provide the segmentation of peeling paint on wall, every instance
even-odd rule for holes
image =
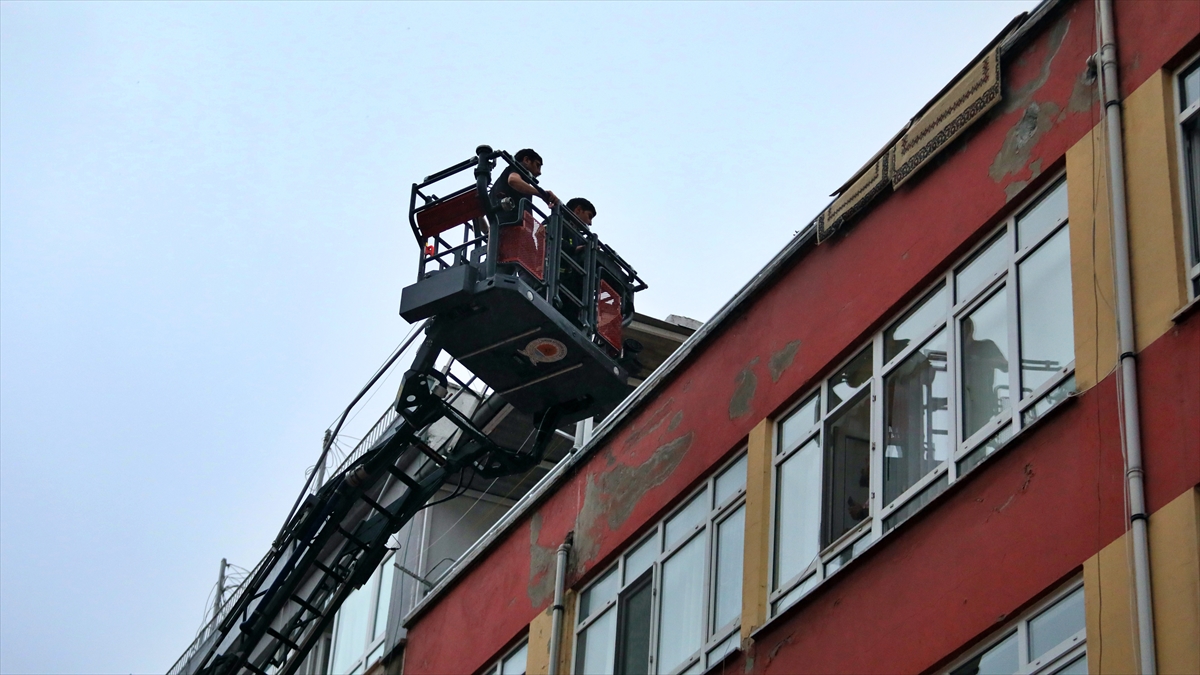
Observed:
[[[1056,122],[1061,121],[1065,114],[1057,104],[1051,101],[1030,103],[1019,121],[1007,133],[1003,144],[989,169],[989,176],[999,184],[1008,175],[1016,176],[1026,168],[1032,149],[1044,134],[1051,129]],[[1009,200],[1015,196],[1015,192],[1008,195]]]
[[[760,358],[756,357],[735,377],[735,388],[729,403],[729,418],[733,420],[751,413],[751,402],[757,389],[757,378],[752,369],[758,362]]]
[[[551,601],[554,588],[554,576],[557,546],[543,546],[538,543],[542,525],[542,517],[540,512],[533,514],[530,520],[530,563],[529,582],[527,592],[533,607],[539,607]]]
[[[768,367],[771,377],[773,383],[777,383],[784,373],[792,364],[801,342],[800,340],[793,340],[785,345],[783,349],[773,354],[768,361]]]
[[[1026,106],[1033,100],[1033,96],[1050,78],[1052,62],[1062,46],[1069,29],[1070,21],[1065,17],[1054,25],[1048,36],[1048,46],[1036,77],[1024,84],[1006,93],[1004,97],[1004,106],[1003,110],[1005,114],[1013,112]],[[1022,55],[1019,60],[1023,62],[1028,56]]]
[[[610,532],[618,530],[630,516],[634,508],[648,491],[664,482],[680,464],[694,440],[694,432],[689,432],[658,447],[644,463],[636,466],[623,465],[616,462],[611,449],[604,450],[600,457],[610,469],[588,476],[583,503],[577,516],[575,529],[576,535],[572,569],[576,573],[600,552],[601,538],[605,531],[601,524]]]

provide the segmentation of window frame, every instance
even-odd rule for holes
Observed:
[[[390,587],[383,590],[384,569],[387,565],[396,563],[395,552],[390,552],[374,571],[366,584],[355,592],[366,590],[370,593],[367,612],[367,638],[364,646],[348,672],[353,673],[364,673],[385,655],[383,650],[387,639],[387,623],[389,619],[386,613],[383,618],[384,626],[378,637],[373,637],[376,627],[375,623],[378,616],[379,602],[386,591],[389,608],[396,578],[393,570]],[[329,634],[329,643],[323,672],[332,673],[332,669],[341,622],[340,613],[335,616],[332,629]]]
[[[1035,194],[1019,203],[1008,215],[909,302],[895,312],[879,330],[853,350],[776,419],[772,443],[771,497],[768,578],[768,614],[774,618],[923,507],[917,500],[930,501],[1047,413],[1039,404],[1074,391],[1074,347],[1071,359],[1026,395],[1023,391],[1020,282],[1021,266],[1058,235],[1069,236],[1069,209],[1028,243],[1019,239],[1018,222],[1059,189],[1067,189],[1066,171],[1059,171]],[[864,520],[827,545],[822,540],[817,556],[799,572],[786,579],[777,579],[778,504],[780,467],[815,438],[819,448],[822,512],[820,516],[822,534],[825,528],[827,489],[825,437],[830,419],[865,393],[870,400],[869,510]],[[939,335],[946,345],[947,409],[950,438],[947,457],[889,502],[884,504],[885,387],[888,377]],[[962,407],[961,322],[999,294],[1003,294],[1007,327],[1009,397],[1004,409],[965,439]],[[888,359],[885,350],[887,333],[927,301],[933,301],[944,291],[943,306],[930,325]],[[868,348],[872,354],[872,376],[832,408],[828,408],[830,381]],[[991,276],[960,294],[955,277],[994,243],[1005,241],[1005,262]],[[783,422],[806,406],[816,396],[820,397],[817,423],[787,449],[782,446]],[[898,521],[892,518],[905,509],[910,509]],[[976,462],[976,452],[985,453]]]
[[[1002,628],[993,632],[939,672],[945,675],[952,675],[955,670],[996,646],[1013,634],[1017,635],[1019,670],[1013,675],[1040,675],[1053,672],[1072,663],[1079,657],[1087,658],[1086,617],[1086,606],[1084,627],[1050,649],[1036,660],[1031,661],[1029,657],[1029,624],[1047,609],[1078,591],[1083,592],[1083,577],[1077,577],[1061,586],[1023,612],[1020,617],[1009,622]]]
[[[506,650],[503,655],[493,661],[487,670],[484,671],[485,675],[503,675],[503,669],[505,664],[523,650],[526,650],[526,663],[522,669],[522,673],[528,673],[528,652],[527,652],[529,641],[527,635],[521,639],[512,647]]]
[[[579,673],[580,636],[609,613],[618,610],[626,593],[643,582],[646,575],[650,575],[651,601],[649,647],[649,673],[659,673],[658,654],[663,582],[663,565],[698,537],[704,537],[704,547],[702,642],[698,649],[667,674],[701,672],[719,662],[732,651],[740,648],[741,611],[734,619],[719,627],[713,628],[716,605],[716,589],[713,582],[718,562],[718,528],[740,510],[744,510],[746,499],[746,480],[720,504],[715,504],[717,481],[740,462],[748,466],[747,448],[743,445],[729,460],[722,462],[700,486],[687,493],[670,512],[625,548],[617,559],[576,594],[575,621],[571,654],[571,673]],[[708,508],[691,531],[684,534],[668,546],[666,542],[666,525],[699,498],[707,498]],[[579,620],[584,594],[608,578],[610,574],[615,574],[618,582],[612,597],[599,606],[591,609],[587,618]],[[657,552],[649,567],[628,579],[627,564],[629,556],[650,542],[655,542]],[[619,615],[613,614],[614,636],[611,646],[615,671],[619,665],[618,658],[622,652]],[[738,544],[739,553],[744,551],[744,540]],[[737,640],[736,647],[729,644],[731,640]]]
[[[1200,195],[1192,192],[1188,179],[1188,161],[1185,150],[1184,127],[1191,122],[1200,128],[1200,99],[1184,110],[1183,105],[1185,93],[1182,84],[1184,77],[1200,67],[1200,53],[1196,53],[1172,73],[1173,102],[1173,114],[1182,217],[1185,274],[1187,278],[1187,296],[1190,302],[1200,297],[1200,255],[1195,254],[1200,245],[1197,240],[1200,236]],[[1195,170],[1200,171],[1200,165]]]

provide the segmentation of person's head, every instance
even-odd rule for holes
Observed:
[[[596,216],[596,210],[593,204],[588,200],[584,198],[577,197],[569,200],[566,204],[566,208],[573,213],[586,225],[591,226],[593,218]]]
[[[526,148],[517,152],[514,158],[517,163],[521,165],[535,177],[540,176],[543,163],[542,157],[532,149]]]

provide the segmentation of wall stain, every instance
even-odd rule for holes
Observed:
[[[735,378],[735,388],[729,403],[729,418],[733,420],[751,413],[751,403],[757,388],[757,378],[752,369],[759,362],[759,357],[755,357],[748,364]]]
[[[659,428],[666,420],[669,413],[668,409],[673,402],[673,397],[667,399],[656,409],[647,416],[645,420],[641,425],[635,424],[631,425],[629,434],[625,439],[624,443],[627,447],[633,445]]]
[[[768,362],[768,367],[773,384],[777,383],[784,373],[792,364],[801,342],[800,340],[793,340],[785,345],[782,349],[771,356]]]
[[[1042,159],[1039,158],[1030,163],[1029,167],[1031,172],[1031,176],[1029,180],[1022,180],[1010,182],[1005,188],[1006,202],[1010,201],[1018,195],[1030,182],[1038,177],[1042,171]]]
[[[1070,20],[1064,17],[1052,27],[1048,37],[1048,43],[1045,55],[1037,76],[1031,81],[1016,89],[1005,92],[1003,114],[1014,112],[1026,106],[1032,101],[1032,97],[1049,79],[1052,62],[1060,49],[1069,30]]]
[[[529,599],[534,607],[540,607],[545,603],[549,603],[552,599],[554,588],[557,546],[543,546],[538,543],[542,525],[542,515],[538,512],[533,514],[530,520],[530,568],[527,592]]]
[[[1058,105],[1051,101],[1041,103],[1035,102],[1030,103],[1021,118],[1007,133],[1003,144],[989,169],[989,176],[998,183],[1007,176],[1019,174],[1026,166],[1033,148],[1044,134],[1060,119],[1062,111]]]
[[[588,476],[582,505],[576,518],[575,530],[576,534],[572,568],[574,575],[583,570],[583,564],[595,558],[601,547],[601,538],[605,531],[599,524],[606,524],[608,532],[616,531],[623,525],[642,498],[649,490],[662,484],[676,469],[686,454],[694,439],[694,432],[689,432],[656,448],[648,460],[637,466],[624,465],[616,462],[609,448],[601,452],[608,455],[614,468]]]
[[[997,514],[1001,513],[1021,494],[1026,493],[1032,481],[1035,474],[1032,463],[1027,463],[1024,467],[1023,472],[1024,476],[1023,481],[1019,489],[1008,497],[1003,504],[993,508],[992,511]],[[991,514],[989,514],[988,519],[984,521],[990,520]]]
[[[1070,97],[1068,101],[1067,110],[1072,113],[1082,113],[1090,111],[1094,105],[1099,104],[1099,92],[1096,83],[1096,74],[1086,68],[1076,80]]]

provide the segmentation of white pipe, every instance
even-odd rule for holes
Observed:
[[[564,600],[566,571],[569,554],[573,543],[573,532],[569,532],[564,542],[557,551],[555,585],[552,612],[552,621],[549,651],[549,658],[548,675],[558,675],[565,608],[563,604]]]
[[[1122,142],[1122,118],[1112,0],[1098,0],[1101,44],[1100,63],[1103,104],[1106,124],[1112,228],[1120,366],[1119,379],[1123,434],[1122,438],[1130,512],[1139,659],[1141,675],[1155,675],[1157,669],[1149,561],[1149,555],[1140,434],[1135,334],[1132,301],[1124,161]]]

